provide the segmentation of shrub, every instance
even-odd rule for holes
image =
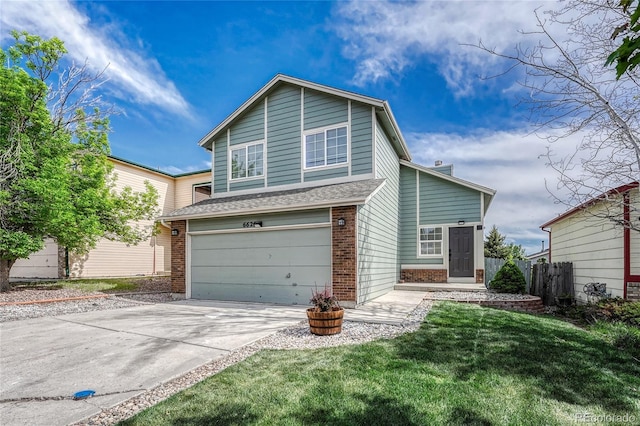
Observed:
[[[508,260],[497,273],[489,285],[490,289],[500,293],[524,293],[526,288],[526,281],[523,274],[513,260]]]
[[[640,302],[636,301],[625,300],[621,298],[612,298],[610,299],[606,299],[600,300],[597,304],[599,310],[599,314],[605,319],[609,321],[620,322],[634,326],[640,327]]]

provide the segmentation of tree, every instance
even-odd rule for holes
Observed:
[[[609,0],[574,0],[565,4],[560,10],[534,13],[538,30],[522,34],[533,39],[534,44],[516,46],[514,52],[510,54],[487,48],[481,41],[478,47],[493,55],[508,60],[512,65],[505,73],[519,69],[523,71],[519,82],[526,91],[519,103],[530,108],[532,122],[539,136],[547,140],[549,144],[545,156],[548,166],[558,173],[558,184],[547,188],[558,203],[564,204],[567,209],[588,206],[591,200],[598,199],[606,201],[596,215],[619,226],[640,231],[640,222],[625,220],[622,207],[626,198],[614,192],[605,192],[611,188],[618,188],[640,179],[640,81],[637,68],[629,67],[618,79],[610,68],[603,66],[608,56],[616,47],[609,36],[612,29],[620,27],[628,17],[617,3]],[[553,146],[570,137],[580,140],[574,152],[566,156],[557,156]],[[631,217],[637,217],[638,213],[631,204]]]
[[[158,193],[147,181],[145,192],[134,192],[128,187],[118,193],[114,189],[116,179],[109,161],[108,120],[97,106],[101,100],[91,94],[101,82],[101,73],[91,76],[84,67],[71,66],[65,70],[60,70],[60,62],[66,52],[63,42],[56,38],[46,40],[30,34],[14,32],[15,43],[7,51],[0,49],[0,59],[3,63],[0,76],[0,291],[8,291],[10,270],[17,259],[24,258],[43,248],[45,237],[53,237],[58,244],[78,254],[92,249],[101,237],[135,244],[147,238],[151,230],[137,224],[138,220],[156,218]],[[59,76],[57,85],[48,81],[55,75]]]
[[[506,237],[500,233],[494,224],[486,238],[484,245],[484,257],[489,258],[505,259],[507,256],[507,251],[504,242]]]
[[[506,259],[518,260],[526,260],[526,255],[525,251],[522,247],[521,245],[517,245],[514,243],[510,243],[510,244],[506,246],[506,248],[507,254]]]
[[[610,65],[616,62],[616,77],[619,78],[627,71],[632,71],[636,66],[640,64],[640,1],[636,0],[621,0],[620,3],[623,13],[628,14],[628,20],[614,29],[611,38],[614,40],[623,35],[622,44],[608,56],[605,65]],[[634,1],[637,4],[634,12],[632,8]]]

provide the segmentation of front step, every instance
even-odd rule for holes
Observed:
[[[401,284],[397,284],[394,286],[394,290],[414,291],[418,291],[435,292],[439,291],[460,292],[486,292],[487,290],[484,284],[470,283],[403,283]]]

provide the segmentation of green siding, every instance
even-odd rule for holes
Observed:
[[[372,107],[364,104],[352,102],[351,111],[351,153],[352,175],[372,173],[373,155],[372,115]]]
[[[281,185],[299,183],[301,179],[301,157],[302,153],[300,116],[301,106],[301,92],[299,88],[289,85],[282,85],[268,96],[267,119],[267,186],[271,187]]]
[[[262,226],[266,228],[268,227],[292,225],[326,223],[330,222],[330,215],[328,209],[314,209],[301,211],[281,213],[260,214],[203,219],[189,220],[189,231],[202,231],[219,230],[242,229],[245,222],[258,221],[263,221]]]
[[[362,303],[382,295],[392,290],[399,278],[398,257],[398,238],[399,170],[398,158],[392,147],[381,128],[376,125],[376,140],[375,153],[377,166],[376,171],[377,178],[385,178],[385,184],[372,198],[366,205],[359,208],[358,215],[358,278],[359,282],[358,303]]]
[[[445,174],[449,176],[453,176],[453,169],[452,171],[453,166],[451,165],[442,165],[444,166],[440,166],[430,167],[429,169]]]
[[[289,230],[255,231],[207,235],[196,235],[191,237],[191,297],[197,299],[207,299],[295,304],[307,305],[312,290],[331,280],[331,243],[330,226],[321,228]]]
[[[348,176],[348,167],[348,166],[335,168],[306,171],[304,177],[305,182],[308,181],[315,181],[334,178],[344,177]]]
[[[259,179],[244,180],[236,181],[230,181],[230,191],[246,190],[260,188],[264,188],[265,184],[264,183],[264,178]]]
[[[232,145],[243,144],[264,139],[264,102],[261,101],[248,111],[240,118],[235,121],[231,127],[230,136],[231,134],[230,143]]]
[[[346,99],[332,96],[318,92],[309,89],[305,89],[304,120],[304,130],[306,130],[328,126],[339,123],[343,123],[348,121],[348,102]]]
[[[227,166],[228,155],[227,150],[227,141],[226,137],[222,137],[215,141],[213,145],[215,150],[214,153],[214,184],[213,193],[223,193],[227,191],[227,175],[228,177]]]
[[[433,224],[456,223],[460,220],[468,222],[478,222],[481,220],[480,199],[480,192],[424,173],[420,173],[420,192],[421,196],[420,209],[420,225]]]
[[[468,222],[480,222],[480,192],[416,170],[409,167],[401,166],[400,174],[401,179],[399,247],[399,264],[426,264],[443,265],[443,258],[418,258],[418,222],[416,218],[418,207],[416,175],[420,180],[420,225],[439,224],[457,224],[458,220],[464,220]]]

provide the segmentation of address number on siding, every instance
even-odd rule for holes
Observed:
[[[244,228],[255,228],[262,227],[262,221],[250,221],[248,222],[244,222],[243,225]]]

